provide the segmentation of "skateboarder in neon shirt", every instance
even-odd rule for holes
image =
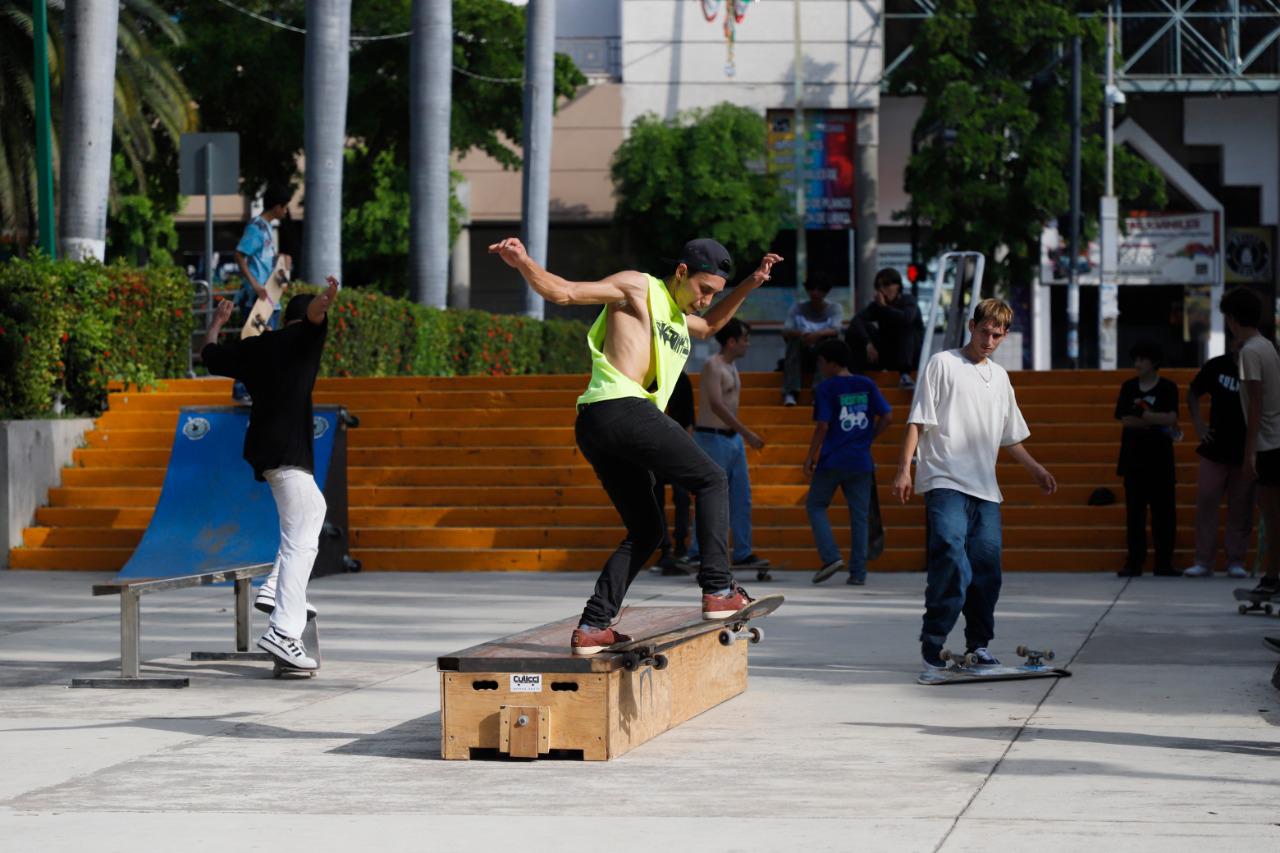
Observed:
[[[698,579],[703,591],[703,618],[727,618],[752,600],[733,579],[727,559],[728,495],[726,474],[663,410],[691,351],[689,336],[708,339],[730,320],[749,293],[769,279],[772,266],[783,259],[767,253],[756,270],[712,307],[712,299],[724,290],[733,267],[727,249],[712,239],[697,239],[685,244],[675,269],[666,281],[635,271],[622,271],[595,282],[571,282],[549,272],[530,259],[519,239],[507,238],[488,248],[519,273],[535,291],[555,304],[604,305],[588,336],[593,369],[587,389],[578,399],[575,433],[578,446],[591,464],[627,529],[626,538],[606,562],[571,640],[573,654],[590,655],[630,639],[611,628],[629,586],[661,541],[664,525],[653,491],[654,475],[683,486],[697,496],[695,525],[703,559]]]
[[[243,458],[254,468],[255,478],[269,483],[280,520],[281,540],[274,568],[255,600],[255,606],[271,613],[269,629],[257,643],[286,669],[316,671],[319,662],[308,655],[301,638],[311,607],[306,601],[306,587],[314,565],[326,511],[326,502],[314,479],[312,393],[327,332],[327,312],[337,295],[339,283],[330,275],[327,290],[317,296],[303,295],[291,298],[284,311],[284,328],[227,344],[217,344],[218,333],[231,315],[232,303],[221,302],[205,337],[202,358],[210,373],[244,381],[253,399]]]
[[[1011,326],[1013,310],[1001,300],[987,299],[978,304],[968,325],[971,338],[964,347],[934,354],[919,376],[892,491],[905,504],[914,492],[910,465],[920,447],[914,489],[925,496],[928,538],[928,568],[925,611],[921,636],[922,657],[927,668],[943,669],[946,665],[939,655],[947,636],[964,613],[967,649],[981,666],[999,664],[986,647],[994,635],[994,612],[1001,585],[1001,495],[996,478],[996,456],[1002,446],[1027,470],[1046,495],[1055,493],[1058,484],[1021,444],[1030,436],[1005,370],[990,359]]]

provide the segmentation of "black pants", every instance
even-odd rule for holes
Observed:
[[[688,539],[691,504],[691,499],[688,491],[678,484],[668,482],[656,477],[654,493],[663,521],[663,535],[659,546],[662,557],[681,556],[685,553]],[[665,490],[670,484],[674,508],[674,540],[670,527],[666,524],[665,505]]]
[[[846,334],[846,343],[850,347],[852,358],[850,369],[862,374],[870,370],[893,371],[908,373],[913,370],[919,353],[919,345],[914,335],[887,331],[871,326],[868,330],[869,341],[877,348],[878,360],[874,363],[869,361],[866,351],[867,339],[852,333]]]
[[[575,424],[576,441],[585,458],[589,461],[626,527],[626,537],[607,561],[583,613],[582,622],[597,628],[609,625],[617,615],[628,587],[663,540],[665,521],[654,494],[655,477],[682,487],[697,497],[695,524],[702,562],[698,580],[704,592],[713,592],[733,585],[727,554],[729,515],[727,478],[723,470],[695,444],[691,436],[650,402],[640,398],[622,398],[581,406]]]
[[[1172,571],[1173,554],[1176,522],[1175,499],[1175,482],[1172,470],[1158,471],[1133,472],[1124,476],[1127,536],[1127,556],[1125,566],[1127,570],[1141,570],[1146,560],[1147,547],[1146,524],[1148,506],[1151,513],[1151,526],[1155,555],[1155,571]]]

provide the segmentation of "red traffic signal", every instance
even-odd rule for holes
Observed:
[[[907,267],[907,280],[911,283],[916,283],[921,277],[923,273],[921,265],[915,264],[909,264]]]

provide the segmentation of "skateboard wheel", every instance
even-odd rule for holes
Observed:
[[[721,630],[719,634],[719,641],[722,645],[729,646],[733,641],[733,636],[731,632],[727,630]]]
[[[626,671],[634,671],[638,664],[637,656],[630,654],[623,656],[622,666]]]
[[[750,643],[757,644],[763,639],[763,629],[752,627],[749,632]]]
[[[1028,647],[1024,645],[1018,645],[1015,649],[1015,654],[1019,656],[1026,656],[1028,651]]]
[[[668,667],[669,662],[668,658],[662,654],[656,654],[653,659],[653,667],[657,670],[663,670]]]
[[[944,648],[939,654],[939,658],[944,661],[951,661],[956,658],[950,650]]]
[[[1240,604],[1237,609],[1239,614],[1246,615],[1248,611],[1248,607],[1244,604]]]

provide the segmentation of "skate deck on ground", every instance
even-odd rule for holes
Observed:
[[[441,755],[446,759],[469,759],[474,754],[516,758],[565,757],[599,760],[614,758],[746,690],[748,642],[722,643],[718,635],[732,620],[702,620],[700,607],[637,607],[624,610],[616,629],[634,637],[675,639],[664,651],[665,665],[661,668],[646,662],[627,670],[625,652],[611,651],[576,658],[570,650],[570,637],[581,618],[576,616],[523,631],[438,658],[441,696]]]
[[[1053,677],[1071,677],[1071,672],[1063,668],[1044,666],[1000,666],[964,667],[948,666],[946,670],[922,672],[917,679],[918,683],[930,685],[1018,680]]]

